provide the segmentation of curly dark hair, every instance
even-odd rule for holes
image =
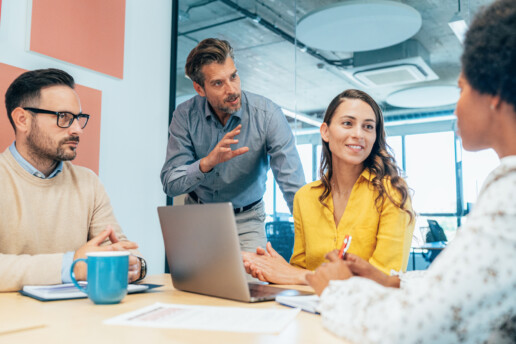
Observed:
[[[348,89],[335,97],[329,105],[325,113],[324,122],[329,126],[338,106],[346,99],[358,99],[368,104],[372,109],[375,114],[376,120],[376,140],[370,154],[364,162],[364,168],[367,168],[374,176],[371,182],[374,188],[378,191],[378,195],[375,201],[377,209],[380,212],[386,197],[396,206],[409,214],[411,222],[414,218],[414,214],[410,208],[407,208],[407,202],[410,198],[409,189],[405,181],[400,175],[400,171],[396,164],[393,156],[388,152],[382,112],[380,108],[373,98],[363,91],[352,89]],[[332,154],[329,148],[329,143],[322,140],[322,155],[320,168],[321,182],[324,189],[319,199],[320,203],[327,207],[326,200],[331,191],[331,182],[333,175],[333,165]],[[388,178],[392,186],[400,195],[400,201],[397,201],[385,190],[384,179]]]
[[[463,54],[461,58],[463,75],[474,89],[482,94],[499,96],[504,101],[510,104],[516,109],[516,0],[499,0],[484,8],[475,16],[465,37]]]
[[[185,67],[185,73],[192,81],[203,87],[205,78],[201,70],[203,66],[216,62],[222,65],[229,56],[234,60],[233,49],[228,41],[214,38],[209,38],[201,41],[188,55]]]
[[[59,69],[49,68],[47,69],[41,69],[25,72],[18,76],[10,85],[5,94],[5,102],[8,118],[15,131],[17,131],[12,118],[12,112],[16,107],[33,106],[38,106],[40,95],[42,89],[50,86],[61,85],[67,86],[74,89],[75,85],[73,77],[66,72]]]

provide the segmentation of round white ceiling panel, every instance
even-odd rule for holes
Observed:
[[[419,108],[436,107],[456,104],[460,95],[460,91],[458,87],[449,85],[429,85],[431,86],[426,86],[403,89],[392,93],[387,97],[386,102],[392,106],[404,108]]]
[[[394,45],[404,41],[416,34],[422,26],[422,19],[420,13],[412,7],[398,2],[383,0],[350,0],[317,9],[302,17],[298,23],[296,32],[298,40],[310,47],[323,50],[351,52],[374,50]]]

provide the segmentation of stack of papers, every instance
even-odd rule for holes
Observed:
[[[232,307],[225,307],[203,306],[155,303],[156,304],[106,320],[104,324],[115,325],[142,326],[147,327],[179,329],[187,329],[236,332],[259,333],[279,333],[290,322],[294,319],[299,312],[299,309],[286,310],[270,309],[263,309]]]

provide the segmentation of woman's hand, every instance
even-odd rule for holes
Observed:
[[[250,274],[254,277],[262,281],[279,284],[306,284],[305,276],[309,271],[291,266],[283,257],[274,250],[268,241],[265,251],[263,248],[258,247],[256,253],[246,252],[242,252],[243,259],[246,272]]]
[[[392,287],[399,288],[399,284],[400,282],[398,276],[388,276],[365,260],[355,255],[346,252],[345,261],[353,274],[356,276],[358,276],[370,279],[384,286],[388,287]]]
[[[307,282],[314,290],[318,295],[321,295],[323,291],[328,285],[330,280],[344,280],[354,276],[349,268],[347,263],[338,256],[338,249],[327,254],[326,257],[329,261],[328,263],[324,263],[318,268],[317,268],[313,274],[308,274],[306,277]]]

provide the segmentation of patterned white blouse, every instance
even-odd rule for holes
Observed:
[[[345,281],[332,281],[322,294],[319,309],[322,315],[324,327],[354,343],[516,343],[516,156],[501,158],[501,164],[487,178],[474,209],[468,217],[467,222],[458,232],[455,238],[435,260],[425,274],[402,283],[402,289],[385,288],[372,281],[357,276]]]

